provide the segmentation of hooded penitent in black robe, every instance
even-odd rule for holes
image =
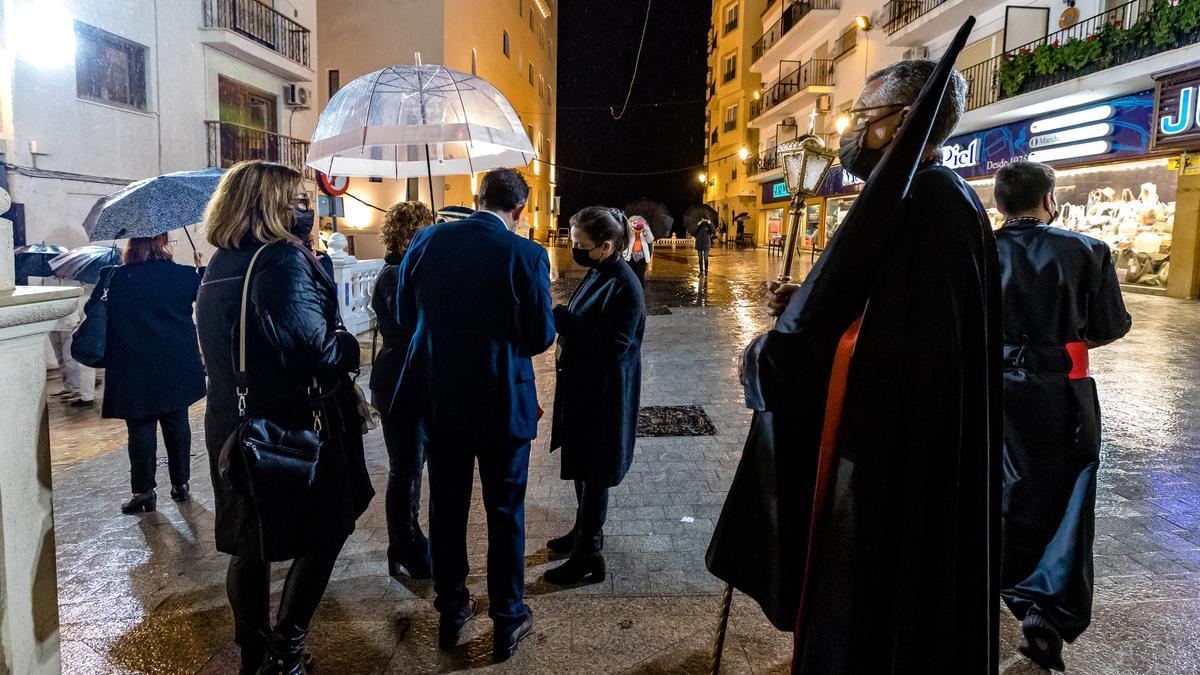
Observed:
[[[1068,643],[1076,639],[1090,623],[1092,605],[1094,506],[1100,446],[1100,419],[1096,385],[1086,372],[1086,344],[1105,344],[1126,335],[1132,323],[1122,298],[1108,246],[1104,242],[1035,221],[1020,219],[1008,222],[996,235],[1002,276],[1004,339],[1004,470],[1002,596],[1016,618],[1024,620],[1031,611],[1051,623]]]
[[[995,673],[998,664],[1000,433],[1000,362],[999,283],[994,238],[975,193],[955,174],[934,161],[918,165],[954,61],[974,21],[969,19],[953,42],[843,224],[772,330],[750,345],[744,359],[747,404],[756,411],[747,444],[706,558],[710,571],[757,600],[776,628],[796,631],[795,673],[923,673],[931,667],[959,673]],[[852,353],[837,345],[852,325],[858,330]],[[843,377],[831,379],[837,352],[846,366]],[[826,399],[841,405],[827,417]],[[818,469],[818,448],[830,451]]]

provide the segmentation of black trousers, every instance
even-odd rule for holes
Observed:
[[[703,274],[707,274],[709,267],[710,249],[698,249],[699,271]]]
[[[487,577],[490,603],[489,614],[497,626],[507,627],[524,622],[529,610],[524,603],[524,561],[525,543],[524,510],[530,448],[529,441],[514,441],[508,445],[489,445],[463,439],[431,438],[427,443],[430,485],[430,531],[432,572],[436,594],[435,607],[442,615],[464,615],[469,603],[469,594],[465,584],[469,569],[467,554],[466,532],[471,501],[475,460],[478,460],[488,532]]]
[[[226,582],[228,599],[234,614],[235,642],[239,645],[243,667],[254,673],[263,659],[270,630],[270,562],[232,555],[227,572]],[[284,584],[275,626],[283,636],[294,638],[307,631],[325,590],[340,551],[345,540],[332,547],[298,557],[293,560]]]
[[[388,561],[401,560],[420,531],[419,514],[422,474],[425,461],[425,451],[420,441],[417,417],[406,411],[394,411],[381,417],[383,435],[388,454],[389,468],[385,505],[388,539]]]
[[[648,263],[644,258],[643,260],[630,261],[629,266],[634,272],[643,288],[645,287],[645,280]]]
[[[578,504],[574,528],[575,536],[575,543],[572,555],[586,555],[600,553],[602,549],[603,535],[603,527],[606,521],[609,493],[609,489],[594,482],[575,480],[574,485]]]
[[[181,485],[190,481],[190,455],[191,435],[187,408],[154,417],[126,420],[128,436],[128,451],[130,463],[132,492],[138,494],[153,491],[156,486],[155,476],[156,472],[157,428],[161,426],[167,453],[169,477],[172,485]]]

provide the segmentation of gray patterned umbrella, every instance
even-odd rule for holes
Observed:
[[[197,171],[176,172],[135,182],[103,199],[103,205],[92,210],[82,226],[92,241],[111,240],[134,237],[150,237],[201,222],[207,205],[223,173],[222,169],[210,168]]]

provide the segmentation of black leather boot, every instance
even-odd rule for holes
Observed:
[[[418,527],[412,541],[395,557],[391,556],[389,550],[388,570],[391,577],[398,579],[403,576],[407,576],[413,579],[429,579],[431,575],[431,566],[429,540]]]
[[[559,585],[569,585],[578,583],[586,579],[592,583],[602,582],[606,577],[606,570],[605,561],[602,555],[598,553],[582,554],[573,554],[568,560],[558,567],[548,570],[544,574],[544,579],[549,583]]]
[[[546,545],[551,552],[559,554],[567,554],[571,552],[575,546],[576,532],[573,527],[569,532],[561,536],[549,540]]]
[[[1018,651],[1039,666],[1048,670],[1065,672],[1065,664],[1062,658],[1062,651],[1064,642],[1056,627],[1046,618],[1035,612],[1030,612],[1025,618],[1022,625],[1024,639],[1019,647]]]
[[[153,512],[156,510],[156,493],[152,491],[149,492],[134,494],[131,500],[121,506],[122,513],[128,515]]]
[[[312,659],[303,651],[308,630],[302,630],[294,626],[286,626],[280,625],[272,633],[262,667],[259,671],[260,675],[310,675],[312,671]]]
[[[178,486],[173,485],[170,493],[173,500],[177,502],[187,502],[191,500],[190,491],[190,487],[188,483],[184,483]]]

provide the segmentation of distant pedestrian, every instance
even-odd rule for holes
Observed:
[[[94,284],[81,284],[84,292],[80,297],[75,311],[59,320],[55,328],[50,334],[51,343],[57,358],[63,388],[52,395],[73,408],[91,408],[95,405],[94,400],[97,378],[96,369],[85,365],[75,360],[71,352],[74,331],[82,321],[84,306],[94,290]]]
[[[710,252],[716,231],[714,225],[709,219],[706,218],[699,221],[694,235],[695,239],[695,247],[698,253],[699,267],[699,274],[702,276],[707,276],[709,269]]]
[[[635,274],[641,286],[645,288],[645,278],[647,270],[651,263],[653,251],[653,235],[643,216],[633,216],[628,219],[630,226],[628,235],[629,245],[625,248],[623,256]]]
[[[572,254],[577,263],[590,269],[565,306],[554,307],[555,324],[559,335],[551,450],[561,449],[561,479],[574,481],[577,507],[572,531],[547,542],[553,552],[571,554],[565,563],[544,573],[546,582],[569,585],[589,578],[594,582],[603,581],[607,573],[603,556],[603,527],[606,519],[609,489],[621,483],[633,460],[639,410],[641,378],[641,348],[645,323],[645,308],[641,286],[619,252],[627,248],[628,229],[623,214],[618,210],[590,206],[571,217]]]
[[[104,363],[107,383],[102,408],[102,417],[122,419],[126,421],[133,497],[120,508],[126,515],[156,510],[155,476],[158,427],[162,429],[167,456],[172,498],[176,501],[189,501],[191,434],[187,408],[205,396],[205,374],[201,364],[192,309],[203,272],[199,254],[195,255],[196,268],[174,263],[172,245],[166,233],[153,237],[130,238],[122,265],[103,269],[89,304],[98,302],[101,295],[107,294],[107,325]]]
[[[1092,612],[1094,507],[1102,425],[1096,386],[1088,371],[1088,351],[1121,338],[1131,328],[1108,245],[1100,240],[1050,225],[1058,216],[1054,170],[1036,162],[1019,162],[1005,167],[996,174],[995,199],[1006,222],[996,234],[1002,281],[1004,353],[1004,482],[1002,534],[1001,594],[1014,616],[1023,622],[1024,641],[1018,649],[1042,668],[1063,671],[1062,642],[1074,642],[1089,624]]]
[[[389,465],[385,507],[388,537],[387,561],[389,575],[395,578],[405,575],[420,579],[430,578],[429,542],[419,525],[420,496],[425,453],[419,437],[417,406],[416,401],[396,401],[397,385],[406,360],[413,326],[398,324],[399,267],[413,237],[419,229],[431,225],[434,215],[427,205],[416,201],[405,201],[392,206],[384,216],[380,234],[386,250],[385,265],[376,280],[372,301],[382,345],[374,360],[370,382],[374,404],[380,412]]]
[[[417,232],[400,267],[399,325],[412,327],[413,334],[400,384],[399,400],[417,403],[429,469],[431,562],[439,621],[439,647],[449,650],[457,646],[463,625],[475,614],[476,604],[468,592],[467,526],[475,464],[477,460],[488,527],[487,564],[489,613],[493,621],[493,659],[506,661],[532,631],[532,613],[524,601],[525,537],[524,506],[531,439],[536,436],[539,415],[532,357],[544,352],[553,341],[548,254],[542,246],[513,233],[528,201],[529,186],[517,171],[496,168],[483,176],[478,195],[479,211],[464,220],[444,223]]]
[[[197,306],[199,332],[209,376],[205,429],[215,501],[216,549],[231,556],[226,582],[243,673],[305,673],[303,650],[310,622],[323,594],[342,546],[373,495],[363,451],[362,424],[351,376],[359,366],[359,341],[340,326],[335,288],[293,232],[294,209],[302,192],[301,175],[287,166],[255,160],[237,164],[224,174],[204,218],[208,241],[217,248],[200,291]],[[287,430],[320,429],[322,445],[309,491],[281,500],[256,499],[236,490],[222,476],[218,467],[222,448],[239,424],[242,399],[248,419],[265,419]],[[270,625],[271,562],[293,560],[283,586],[274,628]],[[246,272],[256,254],[248,291],[244,381],[238,375],[240,314]]]

